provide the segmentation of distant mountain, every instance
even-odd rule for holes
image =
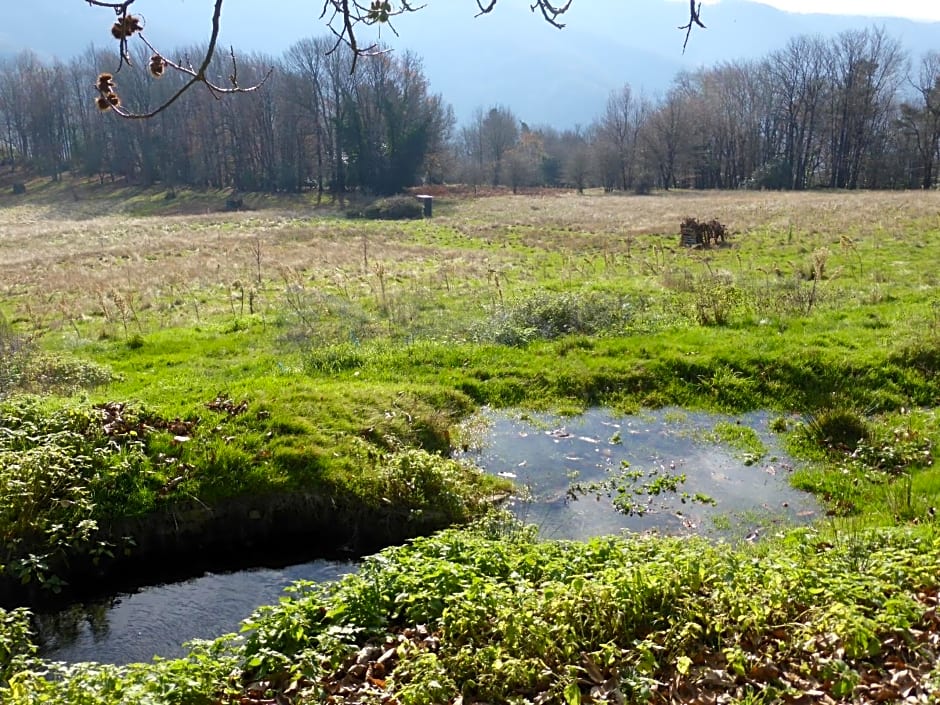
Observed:
[[[602,112],[609,92],[628,82],[637,90],[654,96],[666,91],[676,73],[735,59],[762,57],[801,33],[832,36],[844,30],[880,26],[899,39],[914,58],[938,46],[940,23],[921,23],[901,19],[792,14],[746,0],[727,0],[703,7],[702,18],[709,29],[693,31],[686,52],[682,52],[683,33],[676,28],[686,20],[686,3],[661,0],[575,0],[563,30],[554,29],[528,10],[527,0],[500,0],[493,14],[474,19],[475,3],[471,0],[429,0],[425,9],[397,20],[398,38],[386,29],[382,38],[396,49],[410,49],[422,57],[433,89],[453,105],[459,120],[467,120],[475,109],[500,104],[510,106],[517,116],[533,125],[546,124],[562,127],[587,124]],[[111,46],[108,31],[111,18],[107,10],[91,8],[80,0],[31,0],[29,4],[7,3],[0,31],[0,55],[29,48],[46,57],[78,55],[93,43],[101,48]],[[299,38],[325,33],[317,0],[226,0],[223,21],[223,46],[233,45],[237,51],[266,53],[275,57]],[[147,22],[147,35],[165,47],[178,48],[205,40],[211,8],[210,0],[140,0],[140,10]]]
[[[938,46],[940,23],[921,23],[902,19],[793,14],[745,0],[728,0],[703,8],[702,17],[708,29],[694,29],[684,54],[681,47],[686,33],[676,28],[687,19],[687,5],[673,2],[598,0],[575,0],[566,28],[560,31],[548,26],[519,3],[503,1],[492,15],[458,23],[460,31],[442,30],[441,5],[433,2],[420,14],[401,23],[401,42],[423,56],[433,87],[445,95],[461,119],[468,117],[475,107],[498,103],[509,105],[520,118],[534,124],[546,123],[561,127],[588,123],[603,110],[610,91],[628,82],[636,90],[652,95],[664,93],[679,70],[692,70],[730,60],[760,58],[785,45],[790,38],[803,34],[833,35],[848,30],[883,25],[915,58]]]

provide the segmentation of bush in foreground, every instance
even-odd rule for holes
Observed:
[[[561,702],[878,702],[907,698],[912,702],[935,702],[940,693],[940,618],[937,613],[940,537],[934,528],[821,534],[802,529],[766,546],[731,547],[694,539],[642,537],[596,539],[589,542],[538,542],[529,531],[495,517],[466,530],[453,530],[382,552],[334,587],[300,582],[280,604],[261,608],[245,622],[242,634],[194,644],[189,658],[122,667],[23,663],[0,694],[5,704],[80,703],[390,702],[406,704],[493,702],[530,703]]]

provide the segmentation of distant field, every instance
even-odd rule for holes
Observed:
[[[464,309],[542,285],[631,289],[654,295],[675,288],[679,279],[718,269],[731,273],[736,283],[786,282],[812,269],[812,252],[827,249],[826,290],[863,298],[937,284],[931,253],[940,225],[940,193],[714,193],[669,193],[643,197],[571,193],[438,200],[433,221],[401,224],[354,221],[314,210],[306,200],[247,212],[138,216],[126,213],[140,208],[141,196],[122,201],[120,193],[103,201],[16,204],[9,195],[0,200],[0,303],[7,316],[34,328],[75,329],[92,336],[114,332],[123,306],[137,333],[232,313],[233,296],[241,313],[250,293],[259,311],[282,307],[286,287],[312,288],[380,306],[395,308],[413,307],[420,293],[439,295]],[[732,231],[731,248],[700,253],[678,249],[678,223],[686,216],[720,220]],[[176,206],[156,194],[156,204],[171,211]],[[409,314],[392,310],[391,319]]]

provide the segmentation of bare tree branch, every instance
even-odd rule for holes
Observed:
[[[153,53],[149,68],[154,77],[159,77],[167,67],[190,77],[170,98],[149,112],[137,113],[123,107],[116,91],[113,77],[108,74],[100,75],[96,87],[99,93],[98,106],[104,110],[112,110],[121,117],[127,119],[149,119],[164,111],[174,103],[187,91],[198,83],[202,83],[216,96],[257,91],[272,73],[272,68],[260,82],[248,87],[239,86],[237,80],[237,64],[233,50],[231,51],[232,71],[230,77],[231,87],[218,86],[208,79],[206,73],[215,54],[220,30],[221,13],[224,0],[215,0],[209,42],[201,62],[197,69],[169,60],[162,54],[143,36],[142,27],[136,17],[127,13],[128,7],[136,0],[128,0],[118,3],[110,3],[97,0],[86,0],[89,4],[114,8],[119,17],[111,32],[121,41],[119,71],[125,65],[130,63],[127,47],[128,39],[136,32],[138,37]]]
[[[573,0],[568,0],[564,5],[556,6],[549,0],[536,0],[530,7],[531,11],[539,10],[546,21],[552,25],[560,29],[564,27],[557,19],[569,10]],[[480,12],[476,16],[488,14],[494,10],[498,0],[490,0],[484,4],[484,0],[476,0]]]
[[[683,43],[683,53],[685,52],[687,45],[693,26],[696,25],[704,29],[707,27],[701,22],[700,18],[701,2],[699,2],[697,6],[695,0],[690,0],[690,17],[688,23],[679,27],[680,30],[687,29],[685,39]]]
[[[220,21],[224,0],[215,0],[208,46],[197,69],[169,60],[144,36],[142,19],[128,10],[137,0],[81,0],[90,6],[113,9],[117,18],[112,27],[112,34],[119,42],[119,62],[115,74],[131,63],[128,42],[135,37],[144,43],[153,53],[148,67],[153,77],[160,77],[167,68],[189,77],[173,95],[154,109],[147,112],[133,112],[121,103],[112,74],[101,74],[96,85],[98,107],[127,119],[148,119],[164,111],[195,85],[202,84],[215,96],[256,91],[268,80],[271,70],[256,84],[243,88],[237,81],[237,60],[231,50],[232,71],[228,88],[211,83],[206,74],[216,52],[220,29]],[[364,46],[359,43],[358,32],[362,26],[386,26],[398,37],[393,21],[398,16],[420,10],[425,5],[414,5],[412,0],[397,0],[393,7],[391,0],[324,0],[320,16],[336,39],[328,54],[346,45],[353,54],[352,71],[360,57],[374,56],[386,52],[375,43]],[[533,0],[529,10],[540,13],[546,22],[559,29],[565,27],[561,20],[571,7],[574,0],[566,0],[562,3],[551,0]],[[678,28],[686,30],[683,52],[686,48],[693,26],[705,28],[700,18],[701,2],[690,0],[689,22]],[[476,0],[479,11],[477,16],[492,13],[499,0]]]

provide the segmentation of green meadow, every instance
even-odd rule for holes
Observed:
[[[388,539],[427,535],[369,558],[360,573],[330,587],[300,585],[278,605],[259,609],[240,634],[192,644],[185,659],[121,666],[50,664],[36,657],[25,610],[0,611],[0,701],[14,703],[209,703],[886,702],[935,702],[940,695],[938,616],[940,470],[935,462],[940,392],[940,193],[669,192],[647,196],[559,193],[481,196],[441,190],[428,221],[371,221],[291,196],[246,198],[247,211],[221,212],[224,194],[180,192],[172,201],[155,192],[35,184],[26,202],[0,195],[0,577],[27,595],[69,590],[71,574],[116,564],[146,547],[135,531],[175,512],[305,497],[342,525],[360,515],[396,523]],[[602,538],[583,543],[544,541],[491,508],[509,486],[451,458],[459,423],[483,406],[576,413],[594,405],[630,412],[667,406],[737,412],[766,408],[779,416],[773,427],[803,464],[791,481],[818,496],[828,513],[820,523],[742,545],[658,537]],[[730,233],[725,244],[701,250],[679,247],[679,224],[685,217],[722,221]],[[746,430],[724,423],[712,437],[756,458],[765,450]]]

